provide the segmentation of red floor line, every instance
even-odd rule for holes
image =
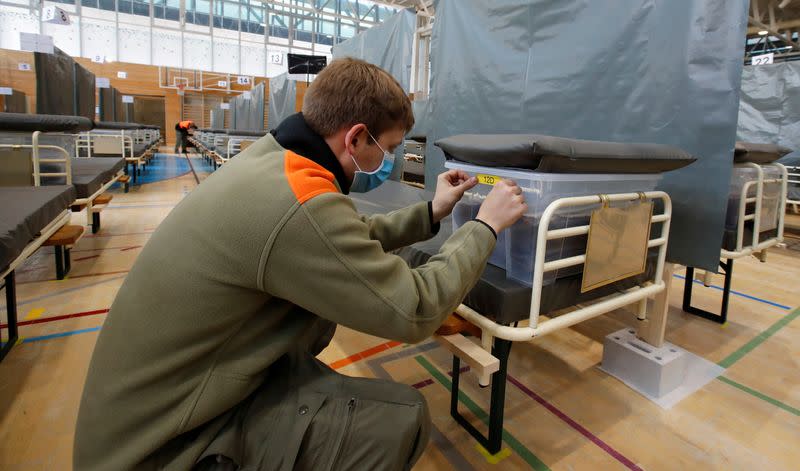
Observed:
[[[107,233],[101,234],[92,234],[84,236],[86,238],[101,238],[120,237],[124,236],[137,235],[151,234],[155,231],[144,231],[142,232],[121,233],[115,234],[111,234]]]
[[[91,259],[98,258],[101,256],[99,255],[92,255],[88,256],[79,258],[74,258],[73,261],[81,261]]]
[[[124,248],[121,248],[120,251],[126,251],[135,249],[143,247],[140,245],[135,245],[137,246],[132,246]]]
[[[543,398],[531,390],[512,376],[508,375],[507,380],[532,399],[544,407],[553,414],[614,458],[630,470],[635,471],[644,471],[640,467],[581,425]]]
[[[123,270],[119,271],[108,272],[98,273],[94,273],[78,275],[68,275],[65,281],[71,279],[76,279],[88,277],[102,276],[119,274],[128,273],[130,270]],[[37,283],[53,281],[60,281],[55,279],[46,279],[42,280],[20,281],[15,283],[18,285]]]
[[[33,320],[18,322],[18,326],[22,326],[52,322],[66,319],[83,317],[87,316],[105,314],[109,312],[109,309],[101,309],[99,310],[95,310],[63,315],[37,319]],[[8,327],[8,324],[0,324],[0,329],[4,329]]]

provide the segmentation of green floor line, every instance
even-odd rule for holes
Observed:
[[[549,467],[537,457],[517,439],[504,429],[503,432],[503,440],[526,462],[534,469],[538,471],[550,471]],[[420,355],[415,357],[415,360],[422,366],[440,383],[449,391],[452,389],[452,382],[441,372],[437,369],[426,359]],[[487,425],[488,423],[488,414],[462,391],[459,391],[459,401],[463,404],[476,416]]]
[[[718,363],[722,367],[727,369],[737,362],[743,357],[761,344],[778,331],[800,315],[800,307],[791,313],[785,316],[763,332],[743,346]]]
[[[800,410],[786,404],[762,393],[720,375],[717,379],[764,401],[789,412],[797,416],[800,416]]]

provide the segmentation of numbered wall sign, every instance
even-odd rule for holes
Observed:
[[[92,62],[97,63],[102,63],[106,62],[105,56],[100,55],[96,55],[91,58]]]
[[[12,88],[8,87],[0,87],[0,95],[13,95],[13,91]]]
[[[283,53],[279,52],[273,52],[269,53],[270,63],[278,65],[282,65],[283,63]]]
[[[127,77],[127,73],[123,71],[118,71],[117,73],[117,77],[120,79],[126,79]]]
[[[122,102],[125,103],[132,103],[134,102],[134,98],[133,96],[123,95],[122,98]]]
[[[51,54],[54,53],[54,45],[52,36],[36,34],[32,33],[20,32],[20,49],[24,51],[38,52]]]
[[[766,65],[774,63],[774,53],[770,53],[768,54],[760,55],[752,57],[752,65]]]
[[[53,24],[70,25],[70,20],[69,16],[66,11],[56,6],[46,6],[42,11],[42,21]]]
[[[108,78],[97,77],[95,81],[96,81],[96,87],[99,88],[110,88],[110,79]]]
[[[18,65],[18,69],[21,71],[31,71],[32,69],[31,64],[27,63],[19,63]]]
[[[228,103],[222,103],[220,106],[220,107],[222,110],[226,110],[230,109],[230,104]]]
[[[218,81],[217,85],[219,86],[217,87],[222,87],[224,88],[228,86],[228,82],[226,81]]]
[[[247,77],[239,76],[237,79],[237,84],[242,85],[248,85],[251,83],[250,78],[251,77]]]

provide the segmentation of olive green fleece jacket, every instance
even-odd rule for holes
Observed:
[[[477,280],[496,242],[491,230],[479,222],[469,222],[456,231],[428,263],[413,270],[399,257],[386,252],[432,237],[427,204],[422,203],[385,215],[361,217],[348,197],[342,194],[333,175],[317,163],[284,149],[268,134],[213,174],[178,204],[153,234],[120,289],[99,336],[90,365],[79,412],[74,449],[75,470],[190,469],[223,425],[223,416],[269,378],[269,365],[292,349],[312,349],[334,322],[372,335],[405,342],[418,342],[428,337],[457,306]]]

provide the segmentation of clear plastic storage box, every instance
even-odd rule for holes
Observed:
[[[730,183],[728,204],[726,216],[726,230],[736,230],[739,219],[739,211],[743,188],[746,183],[751,181],[756,182],[758,178],[758,173],[756,169],[748,166],[734,166]],[[782,184],[779,182],[764,184],[762,194],[762,210],[760,220],[760,232],[776,229],[778,224],[778,208],[780,201]],[[782,170],[776,165],[763,165],[764,180],[782,179]],[[748,197],[755,197],[757,190],[757,184],[752,184],[748,191]],[[755,209],[752,203],[746,209],[746,214],[752,214]]]
[[[454,230],[476,216],[480,205],[492,189],[492,182],[498,179],[510,179],[515,181],[523,190],[529,210],[515,225],[498,235],[497,247],[489,262],[506,269],[507,277],[528,285],[532,284],[534,260],[540,219],[548,205],[557,199],[578,196],[653,191],[661,178],[661,174],[565,174],[543,173],[527,170],[476,166],[454,161],[446,161],[445,166],[450,169],[459,169],[472,176],[479,176],[479,184],[467,193],[453,211]],[[548,241],[545,259],[549,261],[584,254],[586,247],[586,235]],[[551,220],[550,230],[584,225],[588,225],[592,211],[599,208],[598,204],[573,207],[557,212]],[[576,266],[544,274],[544,285],[551,284],[555,279],[583,272],[582,266]]]

